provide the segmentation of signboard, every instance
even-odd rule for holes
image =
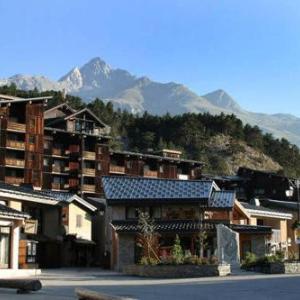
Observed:
[[[24,233],[29,234],[37,234],[38,222],[37,220],[25,220],[24,231]]]
[[[300,225],[298,225],[295,229],[295,242],[296,244],[300,244]]]

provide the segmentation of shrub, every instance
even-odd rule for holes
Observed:
[[[255,254],[250,252],[247,252],[245,256],[245,258],[242,263],[242,267],[248,269],[246,268],[251,268],[255,266],[257,262],[257,258]]]
[[[147,265],[145,266],[149,265],[153,266],[158,264],[159,262],[158,260],[154,258],[148,257],[143,256],[140,261],[141,266],[142,265]]]
[[[183,262],[184,257],[182,248],[180,242],[179,236],[177,234],[171,251],[172,257],[175,264],[182,264]]]
[[[215,265],[219,264],[218,263],[218,258],[215,256],[211,256],[209,260],[210,264]]]

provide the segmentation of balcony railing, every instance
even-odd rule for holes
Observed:
[[[14,184],[18,185],[24,183],[24,178],[18,177],[9,176],[5,176],[5,183],[10,184]]]
[[[157,171],[145,170],[144,171],[144,177],[158,178],[156,177],[158,177],[158,173]]]
[[[178,174],[177,177],[178,179],[183,180],[188,180],[189,179],[189,175],[185,174]]]
[[[69,171],[69,167],[60,166],[56,165],[55,165],[53,166],[52,167],[52,172],[55,173],[67,173]]]
[[[6,142],[6,147],[12,148],[16,149],[25,150],[25,143],[20,141],[8,140]]]
[[[96,158],[95,152],[87,151],[83,151],[83,157],[84,159],[95,160]]]
[[[83,184],[82,189],[83,191],[88,192],[93,192],[94,194],[95,190],[95,185],[87,184]]]
[[[83,168],[83,174],[87,176],[93,176],[94,178],[95,174],[95,169],[89,168]]]
[[[26,125],[21,123],[14,122],[8,121],[7,126],[7,130],[15,131],[20,132],[25,132],[26,130]]]
[[[22,167],[23,169],[25,165],[25,161],[23,160],[11,158],[6,158],[5,161],[5,165],[13,166],[18,167]]]
[[[52,151],[52,155],[55,156],[64,156],[65,154],[66,153],[62,150],[64,149],[57,148],[53,148]]]
[[[55,190],[65,190],[69,189],[69,184],[57,183],[52,183],[51,186],[52,189]]]
[[[110,173],[123,174],[125,174],[125,168],[124,166],[110,165],[109,170]]]

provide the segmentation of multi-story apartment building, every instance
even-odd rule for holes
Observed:
[[[42,97],[30,99],[21,99],[14,97],[0,96],[1,139],[0,144],[0,180],[10,184],[32,184],[35,188],[59,191],[71,191],[87,197],[88,196],[96,197],[102,195],[101,176],[106,175],[123,175],[181,179],[192,179],[199,175],[202,165],[199,161],[180,159],[180,151],[163,150],[159,153],[146,154],[123,151],[114,151],[109,148],[110,132],[110,127],[104,123],[87,108],[77,111],[72,108],[66,103],[47,109],[47,102],[50,97]]]
[[[126,151],[117,151],[110,149],[109,143],[111,139],[109,126],[104,123],[87,108],[76,111],[65,102],[49,109],[48,102],[51,97],[42,97],[25,99],[3,95],[0,95],[0,182],[15,185],[27,185],[36,190],[71,193],[76,194],[88,200],[103,211],[93,217],[93,239],[97,244],[96,253],[104,253],[105,228],[107,224],[104,213],[105,205],[100,200],[103,196],[102,175],[135,176],[156,178],[187,179],[193,179],[200,175],[202,166],[201,162],[181,158],[179,151],[165,149],[158,153],[143,154]]]

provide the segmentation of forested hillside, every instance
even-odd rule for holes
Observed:
[[[36,90],[28,92],[17,90],[15,85],[0,87],[0,94],[9,94],[24,97],[31,97],[47,95],[52,95],[53,99],[48,106],[52,106],[67,100],[75,108],[87,106],[106,123],[112,127],[113,142],[112,147],[135,151],[145,152],[151,149],[156,150],[164,148],[173,148],[182,150],[185,157],[206,162],[206,171],[221,174],[233,174],[239,165],[282,172],[293,177],[300,176],[300,155],[299,148],[285,139],[276,139],[270,134],[264,133],[256,126],[245,125],[233,115],[227,115],[223,114],[216,116],[208,114],[199,114],[187,113],[182,115],[172,116],[167,114],[163,116],[154,116],[147,113],[140,115],[134,115],[125,111],[114,110],[112,103],[105,103],[98,98],[86,105],[79,97],[68,96],[64,98],[61,93],[52,91],[40,93]]]

